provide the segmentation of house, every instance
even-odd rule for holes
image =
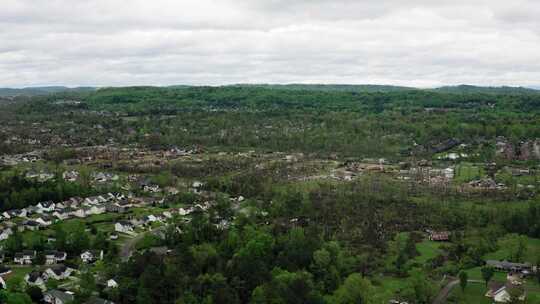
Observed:
[[[54,218],[50,216],[42,216],[37,218],[34,220],[40,224],[40,225],[45,227],[53,224]]]
[[[134,234],[134,229],[133,225],[129,222],[124,221],[120,221],[116,223],[115,224],[115,231],[118,232],[129,234]]]
[[[36,206],[29,206],[25,208],[27,213],[27,216],[33,214],[37,214],[42,213],[40,208]]]
[[[11,269],[3,265],[0,265],[0,277],[11,273],[12,272]]]
[[[106,283],[107,288],[117,288],[119,286],[117,282],[113,279],[109,279]]]
[[[152,223],[157,222],[162,220],[161,217],[157,217],[151,214],[149,215],[147,215],[143,216],[142,221],[143,225],[150,225]]]
[[[530,263],[517,263],[509,262],[505,260],[503,261],[491,260],[487,260],[485,265],[492,267],[496,270],[498,271],[511,272],[527,272],[527,273],[531,272],[533,267]]]
[[[54,304],[64,304],[72,302],[74,299],[74,297],[72,293],[62,291],[55,289],[48,291],[43,294],[43,300],[45,303]]]
[[[15,252],[14,259],[14,263],[16,263],[22,265],[27,265],[32,264],[33,261],[36,256],[36,251],[28,250],[24,250],[24,251],[16,253]]]
[[[105,208],[107,212],[118,213],[123,213],[127,212],[127,207],[119,205],[120,204],[114,203],[110,203],[106,205]]]
[[[7,286],[5,282],[1,276],[0,279],[0,288],[3,289],[7,289]]]
[[[56,265],[50,267],[45,270],[44,274],[47,278],[47,279],[51,278],[57,280],[63,280],[67,278],[72,274],[73,271],[74,270],[64,265]]]
[[[59,220],[64,220],[69,218],[70,216],[69,212],[65,212],[69,210],[69,208],[63,208],[65,209],[55,211],[51,214]]]
[[[13,230],[9,227],[4,229],[0,232],[0,241],[5,240],[9,238],[9,236],[13,234]]]
[[[520,301],[524,301],[526,296],[525,292],[521,287],[513,285],[509,282],[505,283],[492,281],[488,285],[488,290],[485,295],[487,297],[492,298],[495,303],[509,303],[513,300],[512,298],[512,294],[519,294],[518,298]]]
[[[41,212],[42,213],[46,213],[53,212],[55,208],[55,203],[54,203],[51,201],[46,201],[44,202],[39,202],[36,206]]]
[[[103,258],[103,250],[88,250],[86,251],[82,252],[80,256],[83,262],[86,263],[91,263],[98,260],[102,260]]]
[[[88,206],[92,205],[96,205],[100,203],[99,197],[98,196],[94,196],[92,197],[88,197],[84,199],[83,204]]]
[[[35,286],[39,287],[43,289],[45,288],[45,281],[46,281],[43,277],[43,273],[40,271],[33,271],[25,275],[24,280],[27,284],[31,286]]]
[[[38,231],[41,225],[39,222],[32,220],[27,220],[22,223],[22,226],[19,226],[19,231],[29,230],[32,231]]]
[[[87,214],[95,215],[97,214],[101,214],[106,212],[106,206],[101,205],[99,206],[93,205],[95,206],[91,206],[90,208],[87,212]]]
[[[85,218],[87,215],[87,210],[89,210],[89,208],[87,207],[82,207],[73,211],[72,214],[73,216],[81,218]]]
[[[118,234],[114,233],[111,233],[109,237],[110,240],[117,240],[119,238]]]
[[[152,183],[151,181],[147,179],[144,179],[139,182],[139,186],[142,191],[156,193],[156,192],[160,192],[161,190],[159,186],[159,185]]]
[[[67,171],[63,172],[62,176],[64,180],[71,182],[75,182],[78,178],[79,177],[79,173],[77,171],[71,170],[72,171]]]
[[[18,210],[14,209],[16,210],[9,210],[2,213],[2,216],[7,219],[11,219],[14,218],[19,217],[23,218],[27,216],[27,210],[25,209]]]
[[[59,262],[65,261],[67,257],[67,253],[65,252],[58,251],[54,250],[49,250],[44,252],[45,260],[45,264],[48,265],[56,264]]]
[[[450,237],[450,232],[446,231],[439,231],[441,232],[434,231],[430,231],[429,236],[429,240],[432,241],[449,241]]]

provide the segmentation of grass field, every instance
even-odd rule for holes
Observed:
[[[473,304],[490,304],[492,303],[491,299],[485,297],[485,293],[487,289],[486,290],[485,284],[477,283],[469,283],[463,292],[459,285],[455,287],[449,295],[447,303]]]
[[[468,182],[472,180],[478,179],[485,175],[484,170],[482,167],[476,166],[470,163],[462,162],[464,163],[462,163],[456,167],[455,172],[454,181],[458,183],[463,183]]]
[[[416,247],[418,251],[419,254],[420,255],[414,258],[414,262],[421,264],[425,264],[428,260],[432,259],[439,255],[442,251],[441,252],[440,248],[442,244],[443,243],[426,240],[416,244]]]
[[[24,280],[24,276],[32,271],[33,267],[29,266],[26,266],[22,267],[15,267],[11,268],[12,272],[4,277],[5,281],[8,286],[16,282],[20,282]]]
[[[524,257],[524,261],[534,264],[537,262],[540,257],[540,239],[526,237],[527,248]],[[502,245],[501,244],[499,250],[492,253],[487,254],[484,259],[489,259],[502,260],[507,259],[511,255],[507,248]]]
[[[378,296],[386,303],[390,300],[395,298],[396,293],[400,290],[405,287],[406,279],[392,277],[390,276],[380,276],[375,279],[377,283],[375,285],[375,291]]]

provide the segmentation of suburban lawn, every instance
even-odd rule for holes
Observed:
[[[33,266],[24,266],[20,267],[13,267],[11,268],[12,272],[4,277],[5,280],[7,285],[9,286],[9,285],[18,281],[20,282],[23,281],[25,275],[29,273],[33,270]]]
[[[416,248],[419,254],[418,256],[414,258],[414,262],[421,264],[425,264],[428,260],[432,259],[439,255],[441,252],[440,248],[442,244],[443,243],[426,240],[416,244]]]
[[[481,283],[468,283],[468,284],[464,291],[462,291],[461,287],[458,285],[453,289],[448,298],[447,303],[474,304],[484,304],[482,303],[489,304],[493,302],[487,297],[485,297],[486,290],[485,284]]]
[[[531,238],[526,236],[527,240],[527,249],[525,253],[524,260],[530,263],[535,264],[540,256],[540,239]],[[500,249],[492,253],[486,254],[485,259],[503,260],[509,258],[507,257],[511,255],[508,249],[501,246]]]

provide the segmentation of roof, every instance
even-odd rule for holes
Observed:
[[[53,289],[55,290],[51,290],[45,293],[45,295],[49,295],[54,298],[59,299],[63,302],[65,303],[74,300],[74,296],[71,294],[59,290]]]
[[[3,265],[0,265],[0,274],[5,274],[10,272],[11,270],[10,268]]]
[[[517,263],[511,262],[504,260],[505,261],[491,260],[487,260],[486,263],[489,266],[493,266],[507,268],[520,267],[518,268],[529,267],[532,265],[529,263]]]
[[[38,271],[32,271],[32,272],[28,274],[28,278],[27,281],[30,282],[35,282],[42,277],[42,272]]]
[[[47,256],[54,256],[60,258],[64,257],[66,254],[67,253],[55,250],[46,250],[45,252],[44,250],[44,255]]]
[[[61,275],[65,273],[66,272],[68,268],[64,265],[56,265],[49,268],[50,269],[57,275]]]
[[[505,283],[503,282],[494,281],[490,281],[488,285],[489,290],[493,293],[500,290],[501,288],[505,287]]]

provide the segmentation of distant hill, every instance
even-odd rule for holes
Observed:
[[[72,88],[61,86],[47,86],[45,87],[30,87],[17,89],[11,88],[0,88],[0,96],[22,96],[20,95],[29,96],[46,95],[48,94],[62,92],[89,92],[97,90],[93,87],[78,87]]]
[[[468,85],[460,85],[456,86],[445,86],[429,90],[446,93],[452,93],[467,94],[472,93],[495,94],[540,94],[540,91],[535,89],[522,87],[512,87],[508,86],[496,87],[487,87]]]
[[[400,86],[384,85],[361,85],[339,84],[237,84],[232,86],[243,87],[255,87],[270,88],[292,90],[324,91],[331,91],[354,92],[391,92],[411,90],[417,90],[416,88]]]
[[[470,85],[444,86],[431,89],[423,89],[411,87],[387,85],[363,85],[341,84],[235,84],[223,86],[227,87],[264,88],[269,89],[299,91],[349,92],[368,93],[383,93],[392,92],[415,91],[420,90],[433,92],[459,94],[473,94],[477,93],[486,94],[500,94],[504,95],[511,94],[540,94],[540,88],[512,87],[508,86],[494,87],[486,87]],[[0,88],[0,97],[27,96],[47,95],[47,94],[63,92],[92,92],[99,89],[95,87],[77,87],[71,88],[63,86],[48,86],[44,87],[29,87],[17,89],[11,88]],[[157,86],[123,87],[124,88],[157,88],[180,89],[185,89],[204,86],[176,85],[162,87]]]

